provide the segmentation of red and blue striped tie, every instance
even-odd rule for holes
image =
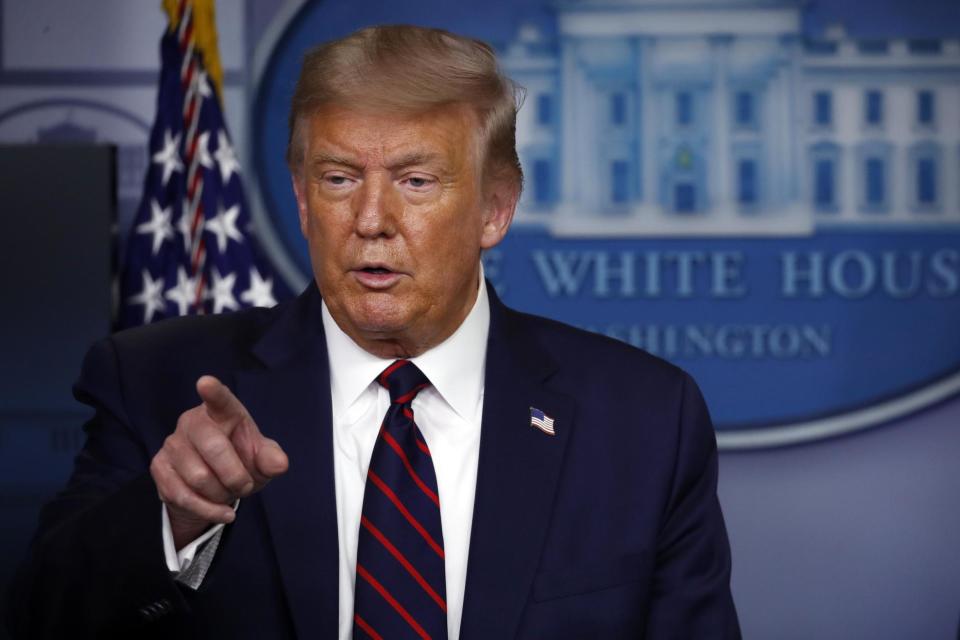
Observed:
[[[389,390],[391,401],[371,457],[364,496],[357,554],[353,638],[358,639],[430,638],[447,639],[444,555],[437,482],[429,450],[415,423],[411,403],[419,391],[430,384],[425,375],[411,362],[399,359],[381,373],[377,381]]]

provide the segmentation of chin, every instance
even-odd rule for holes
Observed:
[[[361,305],[348,310],[348,314],[352,323],[357,329],[366,334],[388,336],[400,334],[409,324],[408,314],[393,300],[389,300],[384,303],[372,305]]]

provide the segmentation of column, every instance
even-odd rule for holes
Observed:
[[[641,103],[641,120],[640,124],[642,199],[645,208],[657,211],[659,195],[657,187],[659,168],[656,154],[658,135],[656,119],[656,98],[653,88],[654,72],[653,57],[656,45],[656,37],[646,36],[639,39],[639,61],[638,70],[639,76],[637,84]]]
[[[776,142],[776,153],[771,164],[770,172],[776,174],[774,183],[776,190],[775,194],[777,205],[781,209],[796,201],[797,186],[790,183],[796,180],[795,151],[792,144],[797,138],[797,128],[800,124],[791,119],[792,99],[790,95],[790,73],[787,66],[780,66],[774,75],[773,86],[776,94],[776,111],[773,118],[769,124],[771,136]]]
[[[841,113],[839,103],[840,94],[836,85],[832,85],[834,107],[834,125],[832,137],[840,147],[840,168],[836,182],[839,193],[839,218],[846,221],[853,221],[861,215],[859,204],[861,199],[858,191],[862,186],[860,160],[858,149],[858,144],[861,140],[859,133],[854,142],[847,142],[839,134],[839,126],[837,122],[837,115]]]
[[[560,81],[562,89],[560,93],[562,101],[560,111],[562,115],[561,132],[561,170],[557,174],[561,176],[560,195],[563,206],[579,204],[583,176],[578,175],[577,122],[580,118],[581,111],[575,86],[577,74],[575,55],[575,44],[571,38],[563,37],[561,41],[561,64]]]
[[[800,70],[799,61],[801,54],[799,36],[791,35],[782,38],[787,57],[785,73],[784,99],[785,99],[784,127],[787,137],[788,151],[785,155],[786,164],[784,178],[786,200],[792,204],[804,200],[807,204],[812,202],[812,197],[803,197],[809,194],[809,186],[808,163],[806,159],[806,124],[800,116],[800,106],[807,97],[800,95]]]
[[[888,163],[888,198],[890,205],[890,217],[905,220],[910,218],[910,204],[912,197],[912,193],[914,174],[914,169],[910,164],[909,145],[905,145],[894,139],[892,143],[892,149]],[[889,116],[884,119],[890,121]],[[888,123],[887,130],[891,128]],[[888,103],[892,100],[888,98]],[[888,130],[886,134],[890,136]]]
[[[735,207],[731,195],[732,183],[730,170],[732,162],[730,138],[731,119],[730,114],[730,99],[728,68],[728,59],[732,36],[712,36],[710,41],[713,58],[713,124],[712,128],[713,138],[712,162],[708,171],[707,179],[710,186],[710,210],[717,216],[727,216],[735,213]]]

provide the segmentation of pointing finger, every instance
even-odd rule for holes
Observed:
[[[213,376],[206,375],[200,377],[196,384],[197,391],[202,400],[206,410],[211,419],[222,425],[229,426],[228,433],[240,420],[248,415],[244,406],[226,386]]]

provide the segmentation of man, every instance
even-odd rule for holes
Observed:
[[[316,281],[297,300],[271,310],[169,322],[111,337],[91,349],[76,387],[77,396],[97,409],[68,488],[44,510],[29,564],[16,589],[15,628],[29,637],[74,636],[284,638],[732,638],[740,636],[729,588],[730,552],[716,495],[717,456],[710,420],[696,386],[681,370],[624,344],[505,308],[483,280],[479,254],[504,239],[523,181],[514,146],[515,89],[498,71],[492,50],[482,43],[436,30],[383,26],[362,31],[308,53],[293,100],[288,161]]]

